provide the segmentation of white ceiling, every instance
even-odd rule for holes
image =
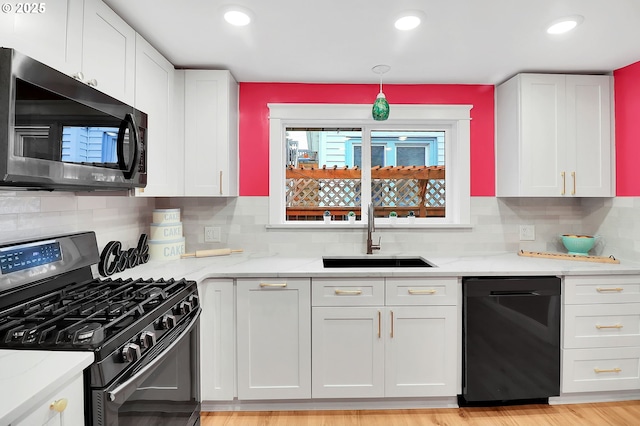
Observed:
[[[259,82],[377,83],[379,77],[370,70],[376,64],[388,64],[392,68],[384,77],[384,83],[426,84],[433,83],[496,84],[519,72],[609,72],[640,60],[640,0],[271,0],[104,0],[122,17],[176,66],[219,69],[229,69],[239,82]],[[584,22],[571,34],[553,37],[545,33],[546,24],[560,17],[576,14],[584,16]],[[229,4],[239,4],[253,11],[253,21],[248,27],[232,27],[222,19],[222,9]],[[424,14],[423,24],[411,32],[399,32],[393,26],[396,15],[407,10],[421,10]]]

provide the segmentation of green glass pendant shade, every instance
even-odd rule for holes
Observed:
[[[372,110],[372,116],[374,120],[379,121],[383,121],[388,119],[389,115],[389,105],[384,94],[385,93],[380,92],[377,97],[373,105]]]

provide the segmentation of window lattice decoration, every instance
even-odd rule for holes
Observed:
[[[444,167],[432,167],[416,166],[414,167],[389,167],[372,169],[372,201],[377,208],[393,208],[405,210],[415,210],[416,216],[443,216],[446,202]],[[294,210],[298,216],[304,212],[313,215],[327,208],[341,208],[350,209],[359,208],[361,203],[361,182],[359,169],[309,169],[288,167],[286,175],[286,204],[288,212]],[[429,213],[427,209],[436,209]]]

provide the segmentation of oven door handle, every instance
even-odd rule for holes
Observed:
[[[126,381],[122,383],[114,389],[110,391],[106,391],[107,397],[110,402],[114,403],[118,406],[124,404],[128,397],[136,391],[139,384],[143,382],[157,365],[166,358],[163,356],[157,356],[157,357]],[[196,315],[185,329],[168,347],[164,349],[163,353],[166,353],[170,351],[178,344],[191,332],[199,318],[201,311],[199,309]]]

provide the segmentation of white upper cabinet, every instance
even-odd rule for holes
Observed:
[[[184,111],[185,163],[184,196],[238,196],[238,84],[228,70],[186,70],[184,74],[185,82],[184,89],[185,102]]]
[[[11,47],[66,74],[70,75],[90,85],[107,94],[131,105],[134,101],[136,32],[110,8],[100,0],[59,0],[54,2],[32,3],[8,3],[14,8],[43,8],[41,13],[0,13],[0,43],[4,47]]]
[[[136,32],[111,9],[100,0],[85,0],[84,9],[84,22],[82,50],[82,59],[81,80],[91,85],[95,85],[97,89],[131,105],[134,103],[134,87],[136,56]]]
[[[612,131],[612,77],[598,75],[519,74],[496,88],[496,167],[496,196],[595,197],[610,197],[615,195]]]
[[[173,136],[177,122],[173,120],[175,73],[173,65],[167,60],[141,36],[136,35],[136,56],[135,107],[148,115],[147,134],[147,187],[136,189],[136,196],[171,196],[182,195],[183,191],[184,157],[184,148],[180,138],[177,142]]]
[[[2,47],[13,48],[22,53],[63,72],[70,74],[81,69],[82,58],[83,0],[58,0],[54,2],[31,3],[6,3],[14,8],[12,13],[0,13],[0,43]],[[22,13],[18,13],[18,6]]]

